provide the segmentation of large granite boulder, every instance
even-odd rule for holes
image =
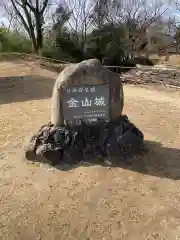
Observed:
[[[123,89],[121,81],[119,76],[114,73],[110,71],[101,64],[99,60],[95,59],[90,59],[81,62],[77,64],[71,64],[66,67],[60,74],[57,79],[54,86],[52,98],[52,102],[51,123],[55,126],[62,126],[64,123],[62,104],[63,101],[61,92],[62,86],[87,85],[94,85],[98,84],[109,83],[110,90],[109,91],[110,100],[109,105],[109,112],[110,120],[114,120],[121,115],[123,109],[124,99]]]

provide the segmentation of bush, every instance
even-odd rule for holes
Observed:
[[[159,60],[158,58],[152,58],[151,61],[152,61],[154,65],[158,64]]]
[[[56,47],[56,45],[53,41],[49,40],[45,40],[44,45],[42,49],[41,53],[43,57],[50,58],[54,59],[59,60],[70,62],[75,62],[75,59],[71,56],[65,51],[64,51],[60,48]]]
[[[134,62],[135,64],[146,65],[150,66],[154,66],[154,64],[149,58],[142,56],[138,57],[135,57]]]
[[[0,39],[1,47],[0,51],[3,52],[18,52],[31,53],[32,51],[31,45],[32,47],[32,45],[30,40],[17,33],[13,32],[11,32],[3,28],[0,28]]]

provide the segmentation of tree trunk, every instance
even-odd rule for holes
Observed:
[[[36,54],[38,54],[38,50],[36,40],[34,37],[30,36],[30,38],[32,42],[32,52]]]
[[[38,54],[41,54],[41,52],[43,45],[43,35],[42,24],[41,17],[42,17],[40,13],[38,11],[36,14],[36,31],[37,41],[36,39],[37,50]]]

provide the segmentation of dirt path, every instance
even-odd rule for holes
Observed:
[[[120,168],[107,168],[100,166],[81,166],[68,171],[50,170],[45,166],[39,166],[26,163],[22,156],[24,143],[28,135],[32,135],[38,128],[48,120],[50,99],[24,101],[4,104],[0,104],[0,159],[0,239],[5,240],[42,240],[61,240],[65,239],[80,240],[112,240],[136,240],[152,239],[169,240],[180,239],[180,109],[180,92],[148,89],[130,86],[125,86],[125,107],[124,111],[129,117],[145,134],[146,143],[149,149],[149,154],[135,159],[131,164],[125,164]]]

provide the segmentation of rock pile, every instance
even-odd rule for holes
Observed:
[[[136,84],[142,84],[157,83],[161,83],[167,85],[173,85],[179,87],[180,87],[180,80],[179,82],[180,74],[180,70],[176,69],[173,69],[169,67],[164,68],[159,66],[155,66],[151,68],[149,67],[141,67],[135,69],[131,69],[131,70],[121,75],[121,80],[123,83]]]
[[[129,120],[127,116],[121,116],[115,121],[111,122],[99,121],[95,123],[87,124],[83,122],[77,126],[70,126],[56,127],[50,123],[41,127],[37,134],[31,138],[26,150],[25,154],[27,159],[33,161],[47,162],[51,165],[57,165],[62,163],[69,164],[73,164],[77,163],[81,161],[90,161],[98,157],[109,157],[107,158],[117,157],[119,162],[120,161],[137,153],[141,150],[143,143],[144,136],[142,132],[133,124]]]

